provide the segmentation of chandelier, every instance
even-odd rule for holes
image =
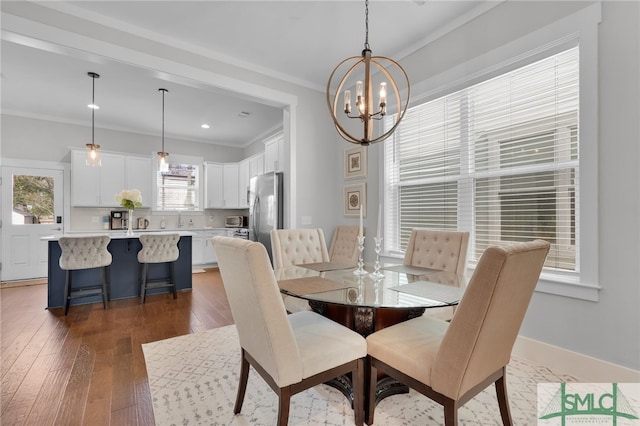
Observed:
[[[165,104],[164,97],[165,99],[165,94],[169,90],[160,87],[159,91],[162,92],[162,147],[160,152],[156,152],[159,158],[159,171],[165,173],[163,172],[168,172],[169,168],[167,160],[169,153],[165,152],[164,143],[164,124],[165,120],[164,116],[165,110]]]
[[[384,141],[394,132],[404,115],[408,106],[410,91],[410,84],[405,70],[396,62],[390,58],[379,56],[372,56],[368,40],[368,19],[369,11],[368,0],[365,0],[365,38],[364,49],[361,55],[348,58],[339,63],[332,72],[327,83],[326,100],[336,129],[339,135],[348,142],[366,146],[372,143]],[[388,110],[396,114],[392,124],[386,132],[377,131],[381,126],[374,127],[374,120],[382,120],[387,114]],[[343,97],[343,102],[339,105],[340,94],[345,87],[353,88],[355,85],[355,109],[352,113],[352,98],[351,90],[344,90]],[[396,80],[406,86],[406,98],[402,98]],[[373,94],[374,86],[379,86],[378,102],[374,105],[374,98]],[[361,123],[363,127],[361,136],[353,136],[360,131],[351,119]],[[344,76],[338,80],[339,75]]]
[[[95,167],[97,166],[101,166],[101,161],[99,151],[101,145],[95,144],[95,110],[100,108],[95,104],[95,80],[101,76],[94,72],[90,72],[86,73],[92,78],[92,103],[87,106],[92,110],[92,134],[91,143],[86,145],[87,150],[86,155],[86,165]]]

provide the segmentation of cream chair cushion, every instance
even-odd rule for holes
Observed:
[[[279,229],[271,231],[271,238],[273,259],[275,268],[279,268],[292,265],[326,262],[330,261],[323,230],[319,228],[315,229]]]
[[[62,252],[59,262],[60,268],[64,270],[75,270],[96,268],[110,265],[112,262],[112,256],[107,247],[110,241],[110,237],[104,235],[100,236],[68,237],[60,237],[59,242]]]
[[[179,253],[178,242],[180,238],[179,234],[175,233],[169,234],[161,234],[143,233],[139,238],[142,244],[142,248],[138,253],[137,258],[139,263],[159,263],[172,262],[178,259]]]
[[[359,226],[338,226],[335,229],[329,250],[329,257],[331,262],[346,265],[356,265],[359,256],[358,243]]]

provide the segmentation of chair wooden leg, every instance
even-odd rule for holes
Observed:
[[[245,351],[246,350],[242,349],[241,358],[241,368],[240,373],[239,384],[236,401],[234,408],[234,414],[238,414],[241,410],[247,386],[250,365],[245,355]]]
[[[444,408],[445,426],[458,426],[457,413],[457,408],[454,400],[446,400],[443,405]]]
[[[141,287],[140,293],[141,303],[145,302],[146,289],[146,285],[148,268],[148,263],[143,263],[142,266],[140,275]]]
[[[66,270],[65,288],[64,291],[64,313],[65,317],[67,315],[70,301],[71,283],[71,272],[70,270]]]
[[[288,422],[290,402],[291,396],[291,387],[280,388],[279,397],[279,402],[278,415],[277,426],[287,426]]]
[[[356,368],[352,372],[352,384],[354,395],[354,421],[356,426],[363,426],[364,420],[364,359],[357,359]]]
[[[377,368],[374,366],[372,361],[370,361],[371,366],[370,371],[370,376],[368,390],[368,401],[366,410],[367,414],[365,420],[368,425],[372,425],[374,421],[374,412],[376,405],[376,398],[377,376]]]
[[[507,393],[506,382],[506,367],[503,367],[503,374],[495,383],[496,390],[499,407],[503,423],[503,425],[507,426],[511,426],[513,424],[511,416]]]
[[[176,279],[175,266],[175,262],[171,262],[170,265],[170,277],[172,285],[173,299],[177,299]]]

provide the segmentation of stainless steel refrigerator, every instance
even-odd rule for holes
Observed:
[[[271,172],[251,178],[249,189],[249,229],[250,239],[262,243],[266,248],[270,258],[272,261],[272,253],[270,235],[272,229],[283,229],[283,174],[280,172]]]

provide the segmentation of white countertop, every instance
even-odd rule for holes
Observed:
[[[169,234],[176,233],[182,236],[195,236],[197,235],[194,229],[188,230],[181,229],[169,230],[165,229],[163,230],[157,229],[159,230],[146,230],[134,231],[132,235],[126,235],[126,231],[107,231],[99,232],[101,231],[91,232],[87,231],[69,232],[62,234],[57,234],[41,237],[41,240],[48,241],[58,241],[60,237],[68,236],[79,237],[105,235],[109,236],[112,239],[117,239],[138,238],[141,234],[146,233]]]

